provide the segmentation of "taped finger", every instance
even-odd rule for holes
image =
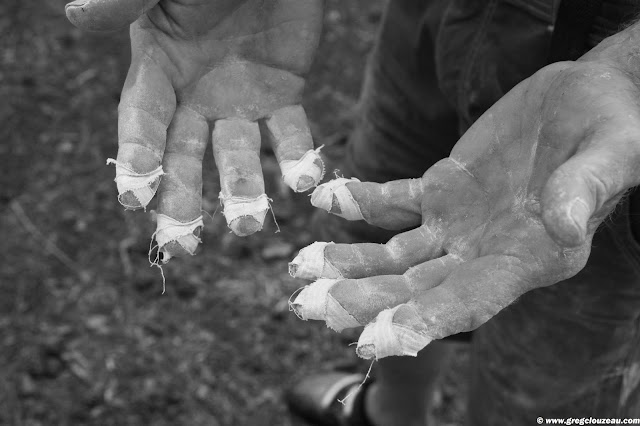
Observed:
[[[293,277],[306,279],[329,278],[361,278],[378,275],[402,275],[411,267],[425,262],[442,254],[441,244],[442,234],[425,226],[421,226],[413,230],[402,233],[395,236],[385,244],[364,243],[358,244],[338,244],[317,242],[301,250],[289,265],[289,272]]]
[[[382,311],[371,324],[367,325],[359,340],[357,350],[358,355],[364,358],[381,358],[389,356],[416,355],[419,350],[433,340],[459,333],[473,330],[486,322],[523,294],[536,286],[535,282],[519,260],[509,256],[486,256],[466,263],[455,269],[438,285],[432,288],[416,292],[414,298],[406,304]]]
[[[125,27],[133,22],[141,15],[146,12],[158,3],[158,0],[76,0],[66,5],[65,10],[67,17],[73,24],[79,28],[90,31],[110,31]]]
[[[382,184],[367,182],[361,182],[357,179],[338,178],[321,185],[313,192],[311,199],[312,205],[349,220],[365,220],[367,223],[387,229],[396,230],[405,229],[419,225],[421,221],[421,206],[423,194],[422,179],[406,179],[393,181]]]
[[[109,159],[108,164],[116,164],[116,180],[120,203],[127,209],[145,208],[154,196],[164,172],[161,165],[165,148],[167,129],[175,111],[175,95],[170,82],[162,70],[152,61],[146,58],[134,58],[124,86],[118,112],[118,151],[117,160]]]
[[[203,225],[201,213],[202,205],[202,162],[209,135],[209,127],[205,118],[188,108],[178,107],[169,128],[163,165],[166,172],[160,185],[158,196],[158,214],[156,238],[162,258],[165,263],[172,257],[194,255],[200,241],[199,235]]]
[[[368,324],[363,331],[359,339],[356,351],[359,356],[365,359],[378,359],[390,356],[417,356],[418,352],[433,340],[420,316],[414,307],[408,304],[403,304],[381,312],[374,321]]]
[[[462,260],[447,255],[412,268],[402,275],[395,275],[377,276],[359,279],[321,279],[305,287],[292,302],[291,307],[301,319],[324,320],[330,328],[339,331],[345,328],[364,326],[374,319],[381,311],[407,302],[417,295],[440,284]]]
[[[264,183],[259,156],[260,148],[260,136],[259,127],[257,123],[242,119],[224,119],[216,121],[212,136],[212,142],[216,164],[220,174],[221,186],[220,199],[223,206],[223,212],[228,226],[237,236],[246,236],[261,230],[269,207],[268,199],[265,193]]]
[[[304,110],[300,105],[283,107],[272,113],[270,117],[265,120],[266,130],[265,134],[272,144],[281,170],[284,182],[296,192],[302,192],[318,185],[324,175],[324,164],[319,155],[320,148],[314,150],[313,142]]]

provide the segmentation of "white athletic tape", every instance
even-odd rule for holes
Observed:
[[[163,254],[163,263],[168,262],[171,257],[170,253],[163,250],[164,246],[173,241],[179,243],[189,254],[193,255],[201,241],[193,232],[198,228],[204,226],[203,217],[201,216],[192,221],[186,223],[180,222],[170,217],[163,214],[157,214],[157,226],[155,236],[159,249]]]
[[[338,281],[333,279],[320,279],[315,282],[307,286],[300,292],[292,303],[292,307],[301,319],[306,320],[325,320],[326,304],[326,299],[329,289]]]
[[[398,309],[402,308],[411,309],[406,305],[399,305],[394,308],[385,310],[379,313],[376,319],[365,327],[359,339],[356,351],[359,356],[365,359],[379,359],[391,356],[417,356],[417,353],[433,340],[427,336],[414,330],[407,326],[400,324],[394,323],[394,317]]]
[[[360,220],[364,219],[359,207],[346,185],[348,182],[361,182],[355,178],[348,179],[344,178],[338,178],[318,186],[311,196],[311,205],[325,210],[348,220]],[[331,212],[334,195],[338,203],[341,212]]]
[[[164,172],[161,166],[151,172],[140,174],[132,170],[131,167],[118,162],[110,157],[107,161],[107,165],[111,164],[115,164],[116,168],[116,178],[114,179],[117,185],[118,192],[120,196],[126,192],[130,191],[136,198],[142,207],[146,207],[154,196],[158,186],[153,184],[159,181]],[[133,207],[126,205],[124,207]]]
[[[226,219],[227,225],[230,226],[233,221],[244,216],[252,216],[258,223],[263,224],[267,212],[269,208],[269,200],[265,193],[255,198],[237,197],[227,196],[220,192],[219,197],[223,205],[223,214]]]
[[[281,169],[284,182],[296,192],[300,192],[305,191],[313,187],[317,186],[324,176],[324,164],[319,154],[321,147],[316,150],[312,149],[308,151],[298,160],[284,160],[279,163]],[[299,181],[302,176],[307,176],[313,180],[313,184],[299,189]]]
[[[328,294],[330,290],[339,280],[331,279],[320,279],[315,282],[307,286],[297,295],[296,299],[292,302],[291,306],[299,317],[304,320],[321,320],[326,321],[327,326],[337,331],[349,328],[357,327],[362,325],[343,308],[332,296]]]
[[[315,242],[310,245],[302,249],[289,265],[289,272],[292,277],[296,278],[311,279],[311,280],[321,278],[334,279],[343,277],[339,270],[328,261],[325,257],[325,250],[327,245],[335,243],[332,242]]]
[[[345,329],[364,326],[352,316],[346,310],[331,294],[327,294],[326,300],[325,317],[325,321],[327,326],[337,332],[340,332]]]

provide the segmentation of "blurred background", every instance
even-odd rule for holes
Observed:
[[[282,190],[276,161],[268,151],[263,164],[267,189],[281,233],[269,216],[263,232],[242,239],[230,234],[222,215],[217,211],[219,186],[211,152],[207,153],[204,168],[204,209],[214,217],[205,217],[204,244],[196,257],[171,261],[164,269],[167,292],[162,296],[162,279],[158,268],[150,268],[147,253],[155,224],[150,213],[124,211],[117,202],[113,168],[105,165],[106,158],[117,156],[117,104],[129,61],[128,31],[91,35],[74,28],[64,17],[64,0],[3,0],[0,4],[0,274],[0,425],[210,425],[302,425],[289,415],[281,397],[284,389],[306,374],[337,368],[366,371],[370,364],[358,361],[350,344],[357,340],[357,332],[337,335],[318,322],[302,322],[288,310],[287,298],[305,283],[289,277],[286,266],[297,250],[313,241],[306,224],[310,211],[308,196]],[[364,64],[384,8],[381,0],[327,0],[323,40],[308,82],[304,101],[317,145],[333,141],[349,129],[361,82]],[[461,347],[436,396],[436,415],[444,426],[464,423],[464,378],[468,360],[465,348]]]

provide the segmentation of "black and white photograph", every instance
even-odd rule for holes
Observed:
[[[0,0],[0,426],[490,426],[640,424],[640,0],[73,0]]]

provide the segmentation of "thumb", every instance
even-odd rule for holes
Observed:
[[[626,147],[638,151],[637,147],[627,144],[623,144],[614,149],[615,145],[608,147],[588,148],[572,157],[553,172],[543,190],[541,199],[543,224],[550,235],[559,245],[567,247],[575,247],[584,243],[588,236],[613,209],[625,191],[640,182],[640,167],[637,163],[638,157],[622,147]]]
[[[70,22],[79,28],[89,31],[109,31],[119,29],[128,26],[140,16],[157,4],[159,0],[76,0],[67,4],[65,8],[66,15]]]

